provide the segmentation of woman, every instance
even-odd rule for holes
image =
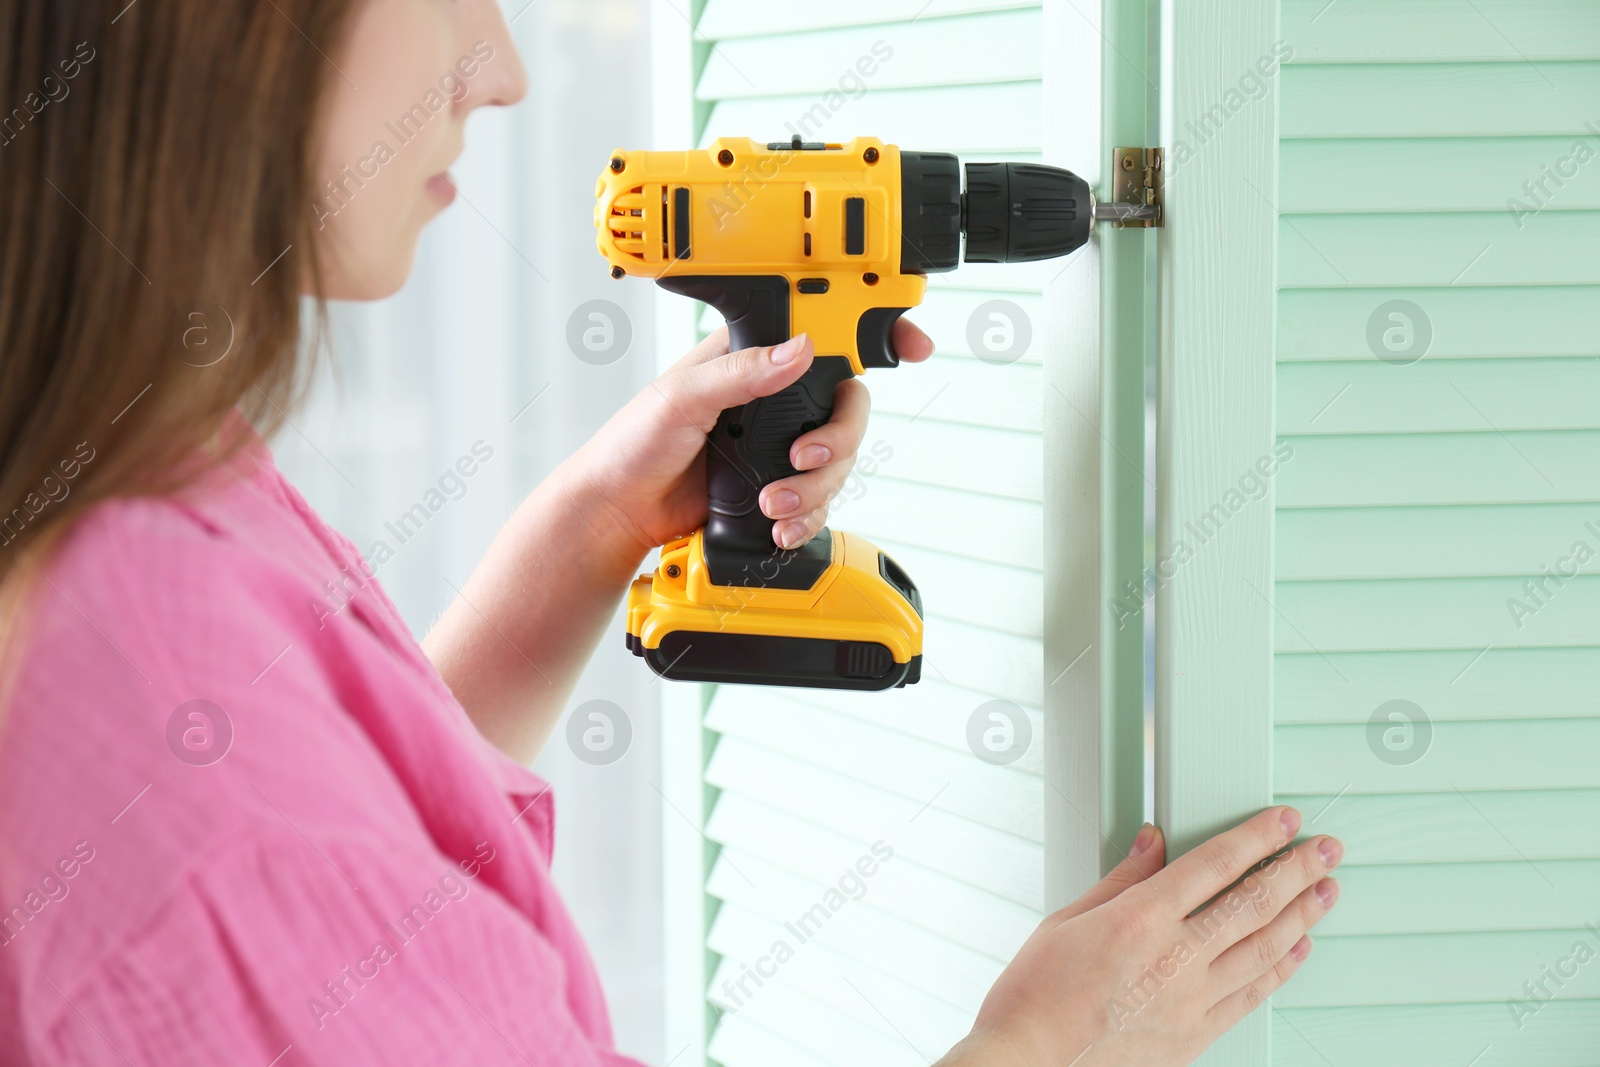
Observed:
[[[544,784],[526,771],[646,552],[705,517],[702,444],[719,410],[794,382],[814,357],[807,339],[730,354],[722,332],[690,352],[530,495],[424,644],[417,646],[349,543],[326,527],[276,471],[253,425],[274,429],[296,396],[300,295],[362,301],[392,294],[406,277],[421,228],[453,198],[448,169],[473,108],[515,103],[526,83],[495,0],[115,0],[12,0],[0,9],[0,101],[23,101],[0,125],[0,592],[5,598],[4,734],[0,736],[0,1041],[8,1064],[619,1064],[594,969],[548,877],[553,808]],[[944,1064],[1185,1064],[1291,975],[1310,947],[1304,933],[1332,905],[1339,843],[1321,836],[1288,849],[1300,816],[1274,807],[1166,866],[1161,833],[1144,827],[1125,862],[1075,904],[1046,918],[988,996],[972,1033]],[[795,442],[796,476],[767,490],[764,506],[789,544],[815,534],[863,436],[866,393],[845,382],[833,421]],[[220,360],[185,343],[206,308],[232,319],[234,344]],[[929,340],[908,324],[894,335],[902,359],[926,358]],[[332,580],[350,599],[332,612],[323,591]]]

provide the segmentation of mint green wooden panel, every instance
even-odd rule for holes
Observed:
[[[1569,1001],[1547,1004],[1519,1030],[1503,1000],[1481,1004],[1277,1010],[1272,1063],[1277,1067],[1353,1067],[1389,1063],[1433,1067],[1591,1067],[1600,1037],[1600,1005],[1593,1001]]]
[[[1600,649],[1592,647],[1511,649],[1497,647],[1490,649],[1377,653],[1281,654],[1276,657],[1275,722],[1280,723],[1365,723],[1378,706],[1391,699],[1408,699],[1437,719],[1471,719],[1552,718],[1600,715]]]
[[[1285,216],[1280,223],[1280,284],[1286,287],[1418,286],[1562,284],[1600,284],[1600,212],[1548,210],[1524,219],[1520,230],[1509,213],[1374,214]]]
[[[1331,833],[1348,843],[1347,866],[1449,862],[1521,862],[1600,857],[1600,789],[1511,792],[1404,794],[1390,796],[1323,794],[1286,790],[1279,793],[1278,800],[1295,803],[1307,816],[1307,833]],[[1470,886],[1460,891],[1470,896]]]
[[[1283,0],[1282,17],[1284,36],[1295,43],[1297,62],[1374,62],[1420,60],[1497,60],[1517,63],[1534,60],[1595,58],[1600,55],[1600,7],[1591,0],[1337,0]]]
[[[1341,903],[1321,927],[1312,959],[1274,1000],[1273,1064],[1553,1067],[1600,1063],[1600,968],[1587,968],[1520,1030],[1506,1004],[1582,936],[1599,949],[1600,852],[1600,576],[1552,582],[1531,601],[1524,584],[1569,561],[1577,541],[1599,554],[1600,446],[1600,138],[1600,4],[1574,0],[1282,0],[1283,33],[1296,52],[1280,79],[1276,432],[1295,452],[1275,476],[1273,794],[1308,813],[1307,833],[1336,833],[1348,845]],[[1432,337],[1423,359],[1406,367],[1380,362],[1367,333],[1389,300],[1418,304]],[[1396,764],[1369,722],[1389,700],[1413,702],[1430,731],[1419,759]],[[1538,609],[1520,620],[1507,605],[1512,597]]]
[[[1394,139],[1349,140],[1317,139],[1283,142],[1280,160],[1279,209],[1287,213],[1336,212],[1488,211],[1512,221],[1508,202],[1515,197],[1526,209],[1548,203],[1552,210],[1600,209],[1600,166],[1587,166],[1600,151],[1600,141],[1586,131],[1584,137],[1430,138],[1397,143]],[[1524,183],[1543,181],[1544,189],[1525,190]],[[1405,180],[1404,175],[1417,175],[1419,180]]]
[[[1600,356],[1600,291],[1590,287],[1464,286],[1451,288],[1321,289],[1284,290],[1279,295],[1278,358],[1281,362],[1307,360],[1378,361],[1367,340],[1368,322],[1382,303],[1392,299],[1405,299],[1422,306],[1434,334],[1425,359],[1566,356]]]
[[[1376,865],[1343,867],[1338,877],[1343,891],[1340,902],[1318,926],[1318,935],[1399,935],[1508,929],[1574,929],[1600,918],[1600,860],[1526,862],[1517,860],[1499,863]]]
[[[1329,1007],[1365,1003],[1408,1004],[1442,1004],[1459,1001],[1500,1003],[1519,993],[1523,982],[1541,976],[1541,968],[1568,954],[1576,940],[1586,938],[1592,951],[1597,946],[1594,933],[1580,928],[1561,931],[1511,931],[1459,934],[1422,934],[1397,937],[1320,937],[1314,954],[1321,957],[1317,967],[1306,966],[1272,1000],[1277,1008]],[[1600,997],[1600,966],[1584,966],[1556,994],[1558,1001]],[[1377,1063],[1413,1063],[1391,1057]]]
[[[1283,72],[1280,135],[1285,138],[1314,137],[1395,137],[1584,135],[1596,117],[1594,104],[1600,97],[1600,62],[1471,64],[1473,63],[1290,65]],[[1373,40],[1380,40],[1383,29],[1373,28]]]
[[[1304,436],[1292,438],[1293,459],[1283,464],[1275,479],[1280,507],[1314,507],[1428,504],[1535,504],[1600,500],[1600,430],[1499,433],[1487,427],[1481,433],[1395,435]]]

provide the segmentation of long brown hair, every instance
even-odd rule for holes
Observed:
[[[269,433],[302,392],[300,297],[304,287],[320,290],[321,274],[310,239],[319,108],[353,0],[8,0],[0,6],[0,581],[7,588],[78,515],[109,497],[169,491],[196,470],[182,461],[210,442],[235,406]]]

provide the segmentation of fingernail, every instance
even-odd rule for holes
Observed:
[[[1338,883],[1332,878],[1323,880],[1316,885],[1315,890],[1317,897],[1325,909],[1332,907],[1339,895]]]
[[[1286,837],[1292,839],[1300,828],[1301,822],[1300,813],[1291,807],[1286,807],[1281,816],[1281,823],[1283,831]]]
[[[796,509],[800,501],[797,494],[789,490],[782,489],[774,491],[767,496],[765,510],[769,517],[775,518],[789,513]]]
[[[1148,849],[1153,842],[1155,834],[1154,826],[1146,821],[1142,826],[1135,839],[1129,853],[1130,857],[1139,855]]]
[[[809,445],[800,450],[797,457],[800,462],[796,465],[801,469],[810,469],[828,462],[831,457],[831,452],[826,446],[818,445]]]
[[[1338,864],[1342,856],[1343,850],[1342,843],[1336,839],[1330,837],[1324,839],[1318,846],[1319,855],[1326,867],[1333,868]]]
[[[805,536],[805,525],[803,521],[793,520],[781,524],[778,528],[778,536],[781,547],[789,548]]]
[[[802,333],[772,348],[770,355],[770,359],[773,364],[780,365],[787,364],[797,357],[806,343],[806,334]]]
[[[1310,954],[1312,943],[1309,937],[1303,935],[1301,939],[1291,948],[1290,955],[1298,961],[1302,961]]]

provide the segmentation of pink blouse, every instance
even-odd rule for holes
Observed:
[[[12,678],[0,739],[0,1064],[120,1066],[620,1065],[595,969],[549,877],[554,811],[546,783],[490,746],[477,732],[348,541],[327,527],[277,471],[260,437],[241,425],[251,442],[243,456],[179,498],[122,500],[96,506],[73,529],[33,590],[22,663]]]

